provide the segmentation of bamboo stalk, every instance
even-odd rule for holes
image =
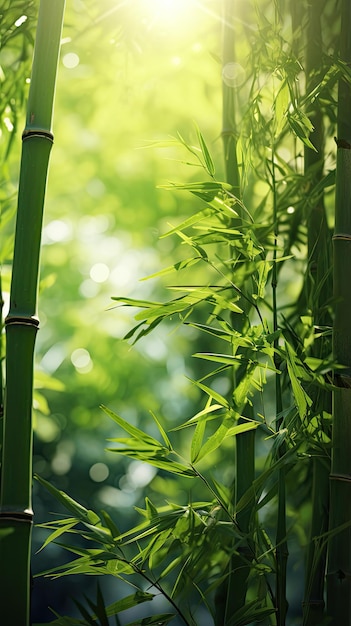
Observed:
[[[4,391],[3,370],[2,366],[3,354],[3,345],[1,341],[0,346],[0,483],[1,481],[1,457],[3,442],[3,426],[4,404],[4,397],[3,399]],[[2,278],[0,272],[0,331],[2,334],[3,326],[3,309],[4,305],[2,285]]]
[[[222,135],[226,180],[227,182],[232,185],[234,193],[240,196],[240,177],[237,159],[237,152],[236,109],[236,90],[233,84],[234,78],[231,73],[235,67],[235,56],[234,52],[235,48],[234,22],[235,12],[235,0],[224,0],[223,33],[222,72]],[[231,80],[226,79],[227,74]]]
[[[222,61],[222,137],[226,180],[232,187],[234,194],[241,198],[241,191],[240,176],[237,157],[236,100],[236,87],[233,72],[235,68],[235,40],[234,25],[235,13],[238,9],[238,3],[233,0],[224,0],[223,44]],[[250,572],[253,555],[252,549],[245,539],[230,560],[228,577],[217,596],[216,607],[216,626],[221,626],[231,619],[235,613],[245,605],[248,586],[248,577]],[[248,490],[252,486],[255,476],[255,435],[253,431],[236,436],[236,475],[234,499],[234,506]],[[236,515],[237,524],[244,535],[249,533],[251,517],[251,507],[247,506]],[[247,321],[245,314],[239,316],[232,314],[231,319],[232,327],[242,331]],[[235,226],[242,223],[242,216],[239,216]],[[237,377],[234,372],[233,385],[234,391]],[[243,304],[243,309],[248,313],[246,300]],[[228,82],[227,74],[232,78]]]
[[[303,626],[317,626],[322,622],[324,613],[324,583],[326,563],[326,547],[320,550],[318,542],[313,540],[327,531],[328,525],[329,493],[329,477],[330,465],[328,457],[314,448],[312,452],[313,458],[312,514],[309,545],[306,565],[305,588],[303,607]],[[330,240],[323,195],[310,207],[307,224],[308,232],[308,268],[305,285],[307,302],[313,318],[313,324],[318,327],[332,324],[326,305],[327,301],[331,299],[332,291],[330,267],[331,267]],[[313,0],[309,7],[308,23],[306,31],[306,64],[307,92],[311,91],[319,81],[318,71],[323,48],[321,18],[325,6],[317,0]],[[312,189],[323,178],[324,160],[324,130],[323,115],[317,97],[312,106],[309,115],[314,127],[310,135],[310,139],[317,152],[305,147],[304,162],[305,175]],[[331,395],[329,391],[311,390],[310,395],[313,401],[313,415],[319,414],[322,422],[323,411],[331,412]],[[312,346],[311,355],[321,358],[327,357],[330,345],[324,340],[320,340]]]
[[[333,395],[333,405],[332,462],[330,478],[330,533],[328,550],[327,597],[327,611],[331,626],[347,625],[351,623],[351,453],[350,445],[351,439],[351,333],[350,316],[351,306],[349,277],[351,273],[351,93],[350,83],[340,77],[338,96],[338,127],[336,184],[334,246],[334,282],[335,314],[333,334],[333,348],[335,361],[344,368],[339,373],[335,372],[334,381],[337,388]],[[340,53],[341,61],[349,65],[351,61],[351,3],[347,0],[343,0],[341,6],[341,24]],[[345,523],[346,528],[338,530]]]
[[[33,513],[31,492],[32,474],[32,420],[33,360],[35,341],[39,321],[36,315],[39,263],[42,221],[48,164],[53,138],[51,127],[54,95],[64,7],[64,0],[41,0],[40,6],[26,121],[23,138],[14,252],[9,313],[5,321],[6,335],[6,392],[3,439],[0,523],[0,587],[2,595],[1,626],[26,626],[29,622],[30,598],[30,550]]]

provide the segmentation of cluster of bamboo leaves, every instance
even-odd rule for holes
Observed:
[[[51,532],[44,545],[61,539],[62,534],[86,538],[86,548],[74,542],[61,544],[75,556],[70,562],[46,573],[55,577],[74,574],[109,575],[129,583],[137,591],[105,608],[100,589],[95,602],[87,598],[87,608],[80,605],[82,620],[57,617],[56,624],[104,624],[128,608],[162,595],[167,612],[147,617],[130,624],[166,624],[172,621],[195,626],[205,613],[216,625],[239,626],[254,623],[285,625],[288,611],[287,572],[289,540],[294,533],[295,508],[309,510],[311,519],[303,527],[307,565],[302,621],[307,626],[323,623],[325,562],[328,533],[328,478],[330,470],[332,370],[338,370],[331,351],[332,298],[330,245],[335,177],[336,85],[341,80],[350,85],[350,72],[335,48],[338,23],[334,1],[285,9],[276,1],[271,8],[243,7],[239,26],[234,19],[234,2],[226,2],[224,38],[231,49],[226,62],[245,64],[246,77],[240,86],[223,81],[224,111],[230,102],[228,119],[224,116],[223,138],[226,175],[218,177],[211,151],[199,128],[192,143],[179,135],[174,142],[185,155],[184,160],[200,174],[187,184],[174,182],[168,186],[173,193],[191,193],[198,198],[198,211],[171,228],[164,236],[179,238],[179,261],[151,277],[159,281],[167,279],[171,297],[155,302],[114,297],[119,306],[137,307],[136,323],[125,339],[139,342],[162,323],[188,326],[206,347],[192,355],[203,362],[204,374],[190,382],[202,391],[203,401],[199,411],[168,433],[164,429],[164,416],[153,415],[153,426],[146,433],[109,409],[102,408],[116,424],[116,435],[109,450],[152,465],[159,470],[189,481],[190,491],[203,494],[201,501],[156,505],[146,497],[140,525],[121,533],[109,514],[85,509],[62,492],[38,478],[70,512],[69,518],[44,524]],[[176,442],[179,429],[190,433],[188,450],[178,449]],[[215,467],[232,467],[233,484],[224,483]],[[260,13],[256,30],[244,27],[253,20],[254,9]],[[218,380],[230,379],[230,392],[221,392]],[[241,40],[241,49],[234,51],[232,32]]]

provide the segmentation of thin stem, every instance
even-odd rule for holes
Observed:
[[[241,531],[240,530],[237,524],[235,517],[231,514],[229,509],[223,501],[218,495],[204,476],[192,465],[193,466],[191,466],[195,473],[202,481],[204,483],[219,505],[227,515],[229,520],[231,521],[236,528],[239,533]]]
[[[151,586],[156,588],[164,597],[176,611],[179,616],[183,621],[186,626],[191,626],[190,622],[187,619],[182,611],[170,595],[166,592],[158,581],[154,581],[144,570],[140,568],[134,563],[126,558],[123,553],[121,547],[118,548],[124,557],[117,557],[123,562],[124,562],[133,568],[136,574],[140,575],[143,579],[147,581]]]

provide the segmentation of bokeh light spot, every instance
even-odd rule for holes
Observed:
[[[245,79],[245,70],[239,63],[231,62],[226,64],[223,68],[222,73],[222,77],[223,81],[227,86],[232,87],[240,87],[244,83]]]
[[[64,66],[68,69],[72,69],[76,68],[79,64],[80,60],[79,56],[75,53],[71,52],[64,55],[62,61]]]
[[[95,482],[102,482],[108,478],[109,474],[109,469],[107,465],[103,463],[96,463],[90,467],[89,474],[90,478]]]
[[[59,451],[54,457],[51,463],[51,467],[54,473],[58,475],[64,475],[70,471],[72,464],[71,456],[67,452],[63,451]]]
[[[110,273],[110,271],[107,265],[103,263],[97,263],[92,266],[92,267],[90,271],[90,276],[93,281],[97,283],[101,283],[105,282],[108,278]]]
[[[71,361],[76,369],[81,373],[85,373],[89,372],[92,368],[92,361],[89,353],[86,349],[82,348],[78,348],[72,352],[71,357]]]
[[[72,230],[70,225],[66,222],[62,220],[54,220],[45,226],[43,233],[43,243],[49,243],[66,241],[71,238],[71,234]]]

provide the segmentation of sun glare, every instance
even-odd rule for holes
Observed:
[[[153,21],[159,24],[175,26],[175,22],[178,22],[183,19],[186,14],[189,10],[189,5],[191,4],[191,0],[144,0],[145,6],[150,14],[152,14]]]

